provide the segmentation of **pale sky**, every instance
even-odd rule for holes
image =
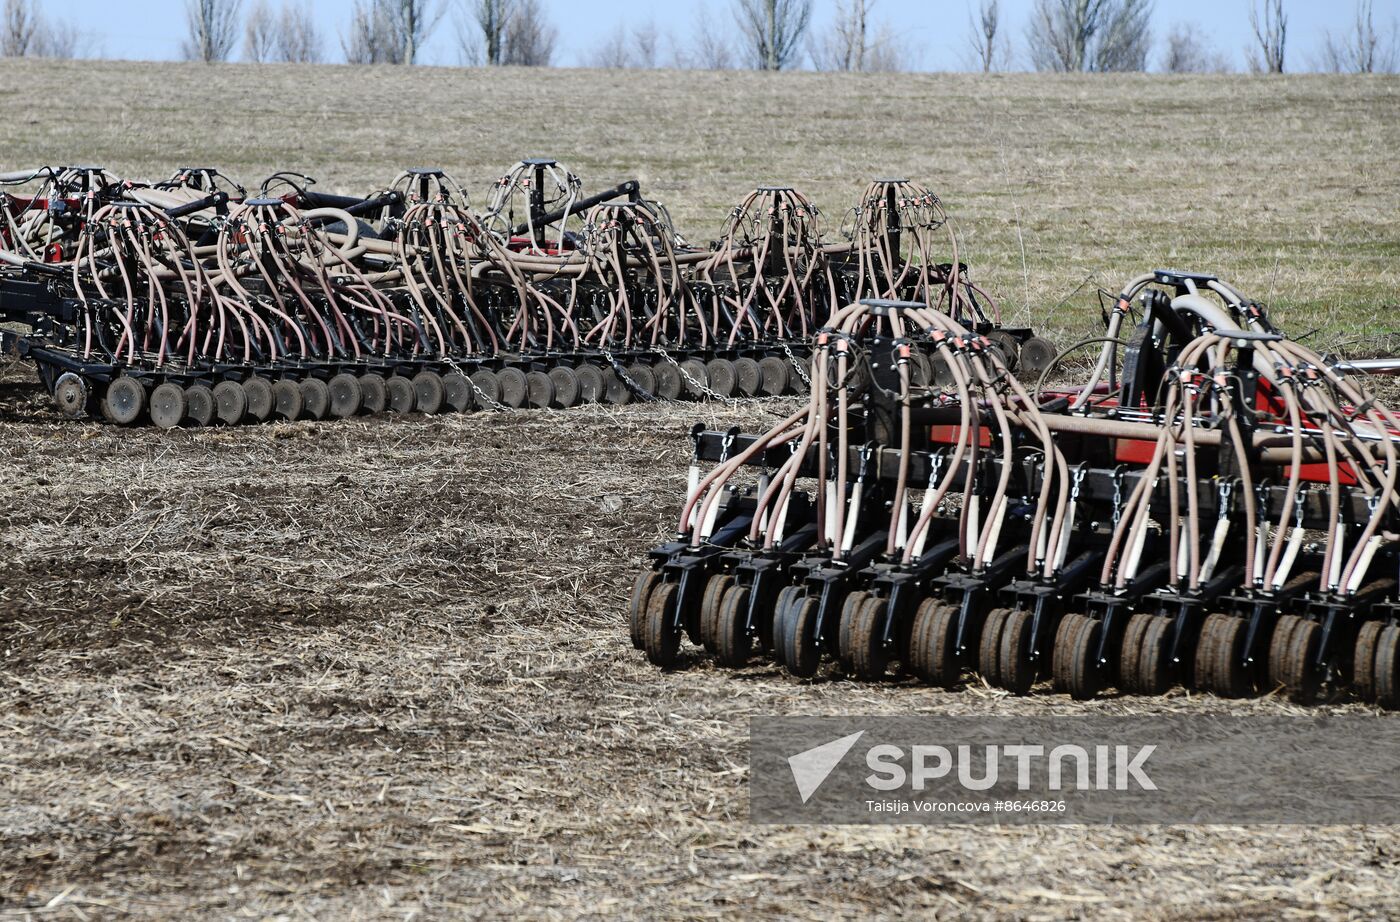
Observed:
[[[699,15],[706,15],[718,28],[732,28],[731,0],[700,0],[684,3],[629,0],[590,3],[585,0],[541,0],[550,19],[559,30],[557,66],[586,66],[591,54],[622,24],[655,23],[661,33],[684,45]],[[92,56],[135,59],[174,59],[185,31],[184,0],[48,0],[40,3],[47,16],[70,18],[84,35]],[[921,70],[955,70],[964,68],[972,0],[874,0],[874,21],[888,23],[904,41],[911,67]],[[1252,41],[1248,17],[1249,0],[1157,0],[1153,23],[1157,43],[1174,22],[1194,23],[1211,36],[1210,43],[1240,69],[1245,67],[1245,49]],[[1345,32],[1354,14],[1353,1],[1284,0],[1289,29],[1287,62],[1289,70],[1308,70],[1325,29]],[[448,10],[422,53],[420,63],[451,65],[459,63],[455,19],[461,19],[460,0],[439,0]],[[353,8],[351,0],[311,0],[325,40],[326,60],[341,60],[340,40]],[[1002,10],[1020,62],[1024,66],[1023,34],[1033,0],[1004,0]],[[1400,20],[1400,0],[1374,0],[1377,27]],[[829,25],[837,0],[814,0],[813,31],[819,34]],[[283,0],[266,0],[275,10]],[[243,0],[245,9],[255,0]]]

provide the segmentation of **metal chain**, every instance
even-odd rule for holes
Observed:
[[[444,354],[443,359],[458,373],[463,377],[475,393],[480,404],[485,408],[501,412],[508,411],[510,408],[488,396],[480,388],[472,379],[451,357]]]
[[[602,350],[601,354],[607,359],[620,379],[628,389],[645,401],[651,402],[659,400],[656,396],[643,388],[627,374],[620,362],[607,350]]]
[[[812,383],[805,369],[787,344],[783,343],[781,347],[784,353],[809,391],[811,390]]]
[[[708,398],[729,405],[739,405],[741,401],[721,395],[714,391],[705,384],[697,380],[678,362],[667,352],[661,351],[662,357],[676,368],[684,380],[697,392],[702,394]]]

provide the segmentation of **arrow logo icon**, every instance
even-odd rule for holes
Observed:
[[[788,761],[803,804],[806,804],[864,733],[864,730],[837,739],[789,757]]]

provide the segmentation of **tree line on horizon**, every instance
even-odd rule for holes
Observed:
[[[184,59],[211,63],[240,58],[255,62],[315,63],[338,58],[350,64],[414,65],[430,38],[449,25],[459,64],[467,66],[554,66],[559,35],[540,0],[354,0],[348,21],[338,35],[324,35],[308,0],[185,0],[187,34],[178,49]],[[811,23],[815,0],[719,0],[729,5],[731,17],[713,16],[702,4],[687,35],[663,33],[653,21],[628,28],[622,21],[580,59],[584,67],[613,68],[743,69],[896,72],[918,67],[917,52],[888,19],[877,17],[878,0],[833,0],[833,19],[819,30]],[[1045,72],[1115,72],[1220,73],[1234,70],[1230,59],[1198,24],[1175,21],[1161,37],[1154,26],[1155,0],[1034,0],[1028,17],[1020,24],[1009,23],[1001,0],[971,0],[962,68],[987,72],[1029,68]],[[1400,29],[1395,20],[1377,25],[1372,0],[1355,0],[1351,19],[1341,31],[1324,30],[1303,69],[1339,73],[1394,73],[1400,66]],[[81,34],[72,23],[47,16],[39,0],[4,0],[0,57],[89,57],[92,37]],[[1296,68],[1284,0],[1247,0],[1252,40],[1246,49],[1249,71],[1280,74]]]

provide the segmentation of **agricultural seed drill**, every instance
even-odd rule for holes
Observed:
[[[837,305],[865,296],[900,297],[925,303],[996,339],[1007,360],[1035,367],[1054,352],[1027,330],[1001,329],[993,302],[967,276],[942,205],[927,189],[901,180],[876,181],[864,192],[841,242],[828,242],[813,203],[789,187],[760,187],[731,211],[720,238],[707,249],[691,246],[677,233],[664,206],[643,197],[635,181],[586,197],[577,177],[551,160],[522,160],[493,185],[485,212],[473,212],[461,187],[441,170],[411,169],[365,199],[319,193],[301,174],[274,173],[252,194],[214,169],[180,169],[162,184],[135,183],[94,167],[47,169],[0,176],[13,193],[0,197],[0,322],[25,328],[17,341],[64,412],[129,424],[148,419],[161,427],[394,412],[573,406],[582,402],[773,395],[804,388],[812,334]]]
[[[1351,686],[1364,699],[1400,708],[1400,621],[1395,588],[1400,558],[1400,421],[1354,375],[1366,363],[1330,363],[1273,327],[1263,307],[1211,275],[1159,270],[1132,280],[1118,297],[1103,339],[1096,364],[1080,386],[1043,387],[1068,350],[1029,388],[1011,374],[994,341],[924,303],[864,299],[839,310],[815,338],[808,405],[764,434],[693,430],[694,462],[674,541],[655,548],[635,584],[630,613],[632,640],[658,666],[676,665],[684,636],[729,668],[766,655],[794,676],[812,676],[829,660],[852,677],[873,681],[899,670],[933,686],[954,687],[976,672],[988,683],[1023,695],[1044,678],[1079,699],[1107,689],[1157,695],[1178,684],[1234,697],[1282,686],[1294,701],[1311,701],[1323,687]],[[1398,365],[1378,359],[1371,371]]]

